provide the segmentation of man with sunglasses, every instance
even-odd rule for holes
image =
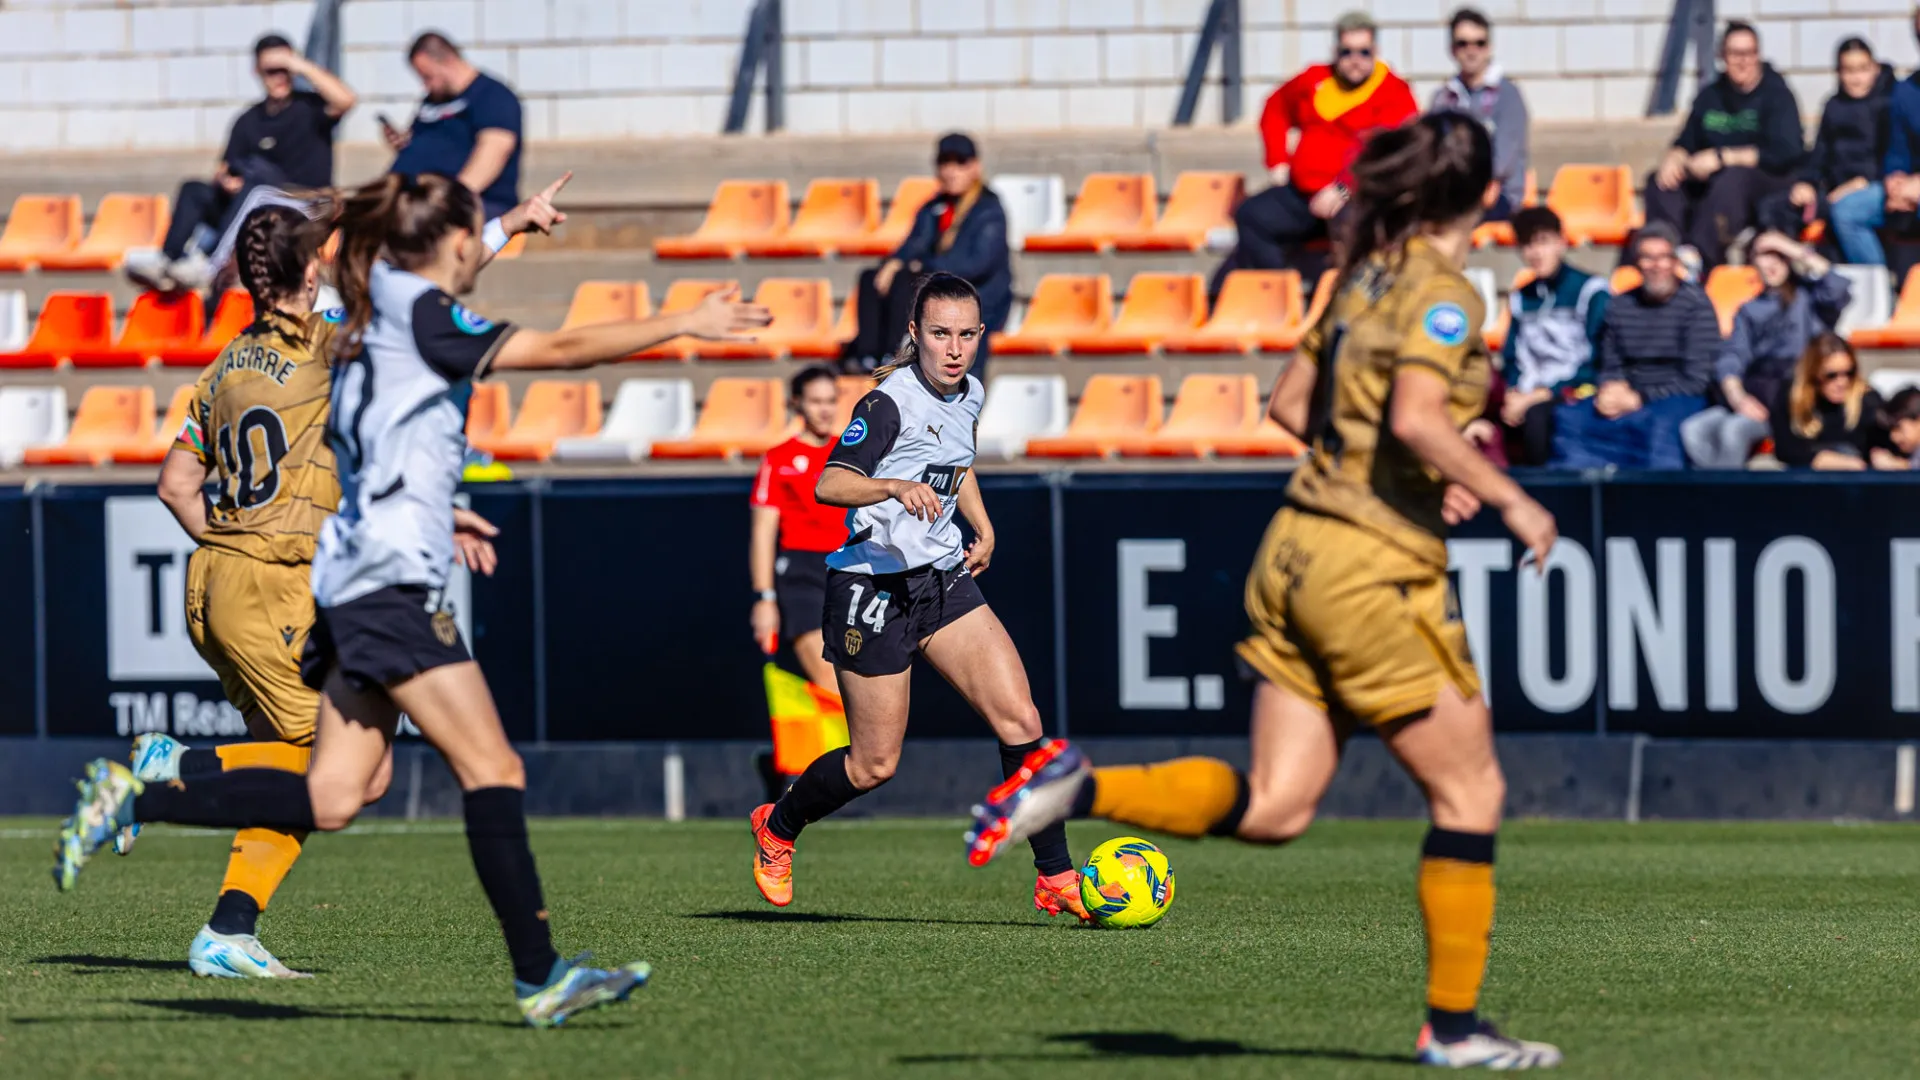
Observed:
[[[1484,215],[1490,221],[1506,220],[1523,205],[1529,146],[1529,114],[1518,87],[1506,79],[1502,70],[1493,60],[1489,19],[1473,8],[1460,8],[1450,19],[1451,49],[1458,69],[1456,75],[1435,92],[1429,112],[1453,111],[1469,115],[1486,127],[1493,140],[1494,174],[1500,185],[1499,201]]]
[[[1294,263],[1299,246],[1328,236],[1329,223],[1348,203],[1348,169],[1368,137],[1376,131],[1397,127],[1418,114],[1418,106],[1407,83],[1376,58],[1376,26],[1365,13],[1350,12],[1335,23],[1336,54],[1332,64],[1314,64],[1272,93],[1265,106],[1260,124],[1272,186],[1245,201],[1237,213],[1238,247],[1216,276],[1214,291],[1230,269],[1282,269]],[[1289,151],[1289,134],[1298,129],[1298,143]]]

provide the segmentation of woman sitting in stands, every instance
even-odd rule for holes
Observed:
[[[1806,347],[1793,378],[1781,387],[1772,414],[1776,455],[1784,465],[1834,471],[1863,471],[1869,468],[1904,469],[1907,461],[1895,449],[1885,424],[1883,401],[1862,376],[1852,347],[1837,334],[1823,334]]]

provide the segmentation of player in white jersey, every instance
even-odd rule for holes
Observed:
[[[896,362],[874,373],[882,382],[862,399],[829,458],[815,492],[820,503],[850,508],[848,540],[826,559],[829,569],[823,630],[825,658],[835,665],[852,744],[818,757],[778,801],[756,808],[750,819],[756,843],[753,876],[764,898],[780,907],[792,902],[792,846],[801,829],[892,778],[900,757],[908,718],[912,658],[923,655],[990,724],[999,738],[1003,776],[1010,776],[1039,744],[1043,727],[1019,653],[974,581],[992,561],[995,534],[971,470],[984,388],[969,372],[984,332],[978,296],[966,280],[941,272],[924,279],[915,298],[908,337]],[[1063,825],[1030,836],[1037,870],[1034,906],[1052,916],[1067,910],[1086,920]],[[965,546],[956,515],[966,518],[976,537]]]
[[[70,876],[120,825],[142,822],[336,831],[352,823],[404,710],[445,759],[462,790],[470,854],[509,947],[521,1011],[529,1024],[551,1026],[586,1008],[626,997],[650,972],[643,962],[607,970],[562,960],[552,946],[540,882],[526,837],[523,763],[509,743],[483,676],[463,642],[442,594],[455,553],[453,500],[466,446],[463,431],[472,382],[497,369],[579,368],[626,356],[678,335],[725,339],[769,322],[766,309],[739,303],[730,290],[686,313],[546,333],[493,323],[453,299],[471,290],[477,272],[508,239],[502,221],[482,225],[477,197],[457,181],[438,175],[389,176],[343,196],[336,274],[346,313],[334,337],[337,364],[328,427],[342,486],[341,511],[324,525],[314,558],[315,619],[301,673],[324,694],[309,774],[242,768],[202,780],[144,787],[122,765],[102,759],[90,765],[72,824],[62,834],[61,868]]]

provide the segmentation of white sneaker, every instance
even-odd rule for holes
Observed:
[[[313,978],[310,974],[296,972],[286,967],[265,948],[254,935],[221,935],[204,926],[189,947],[189,968],[197,976],[221,978]]]
[[[169,273],[172,262],[160,249],[129,250],[124,256],[123,269],[129,280],[142,287],[162,292],[176,291],[178,287]]]
[[[1434,1036],[1429,1025],[1423,1026],[1417,1040],[1416,1059],[1419,1064],[1451,1068],[1485,1068],[1498,1071],[1557,1067],[1564,1060],[1559,1049],[1549,1044],[1519,1040],[1502,1035],[1491,1022],[1481,1021],[1477,1031],[1461,1040],[1443,1041]]]
[[[213,268],[210,258],[204,253],[196,249],[190,251],[181,258],[172,262],[167,271],[168,275],[179,289],[191,291],[205,291],[213,281]]]
[[[138,736],[134,741],[131,759],[131,767],[135,777],[145,783],[159,782],[163,783],[179,779],[180,757],[191,747],[165,734],[149,733]],[[139,823],[122,827],[114,837],[113,846],[115,853],[122,856],[129,855],[141,830]]]

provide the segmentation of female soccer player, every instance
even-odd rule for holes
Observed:
[[[495,369],[579,368],[618,358],[681,334],[722,339],[769,322],[768,312],[720,293],[689,313],[546,333],[491,322],[456,301],[507,237],[499,221],[482,226],[477,198],[456,180],[430,174],[414,178],[391,175],[345,195],[337,222],[343,237],[335,268],[346,308],[334,340],[336,367],[328,430],[343,488],[341,512],[326,522],[316,545],[313,578],[316,619],[301,666],[307,683],[325,692],[309,775],[241,768],[196,781],[145,786],[118,762],[91,762],[73,818],[62,831],[56,875],[65,888],[112,831],[133,821],[334,831],[354,820],[403,710],[442,754],[463,790],[470,854],[508,944],[520,1008],[528,1023],[548,1027],[592,1006],[623,998],[650,973],[644,962],[604,971],[556,954],[525,826],[522,764],[507,740],[486,683],[444,605],[444,587],[454,557],[453,502],[466,446],[463,431],[471,382]]]
[[[750,624],[756,640],[769,652],[782,639],[789,641],[807,679],[830,690],[835,687],[833,669],[822,656],[820,622],[828,573],[826,559],[847,537],[845,509],[819,503],[814,490],[825,466],[839,408],[838,385],[832,370],[824,366],[811,366],[791,378],[791,405],[803,422],[803,431],[767,452],[755,480],[751,502],[750,569],[754,598]]]
[[[863,398],[828,459],[815,492],[821,503],[852,509],[846,543],[827,557],[828,579],[823,631],[826,658],[835,666],[852,745],[818,757],[780,799],[752,811],[755,882],[765,899],[779,907],[792,902],[792,846],[801,830],[894,776],[907,725],[912,658],[922,654],[990,724],[999,737],[1003,775],[1010,775],[1040,745],[1041,723],[1018,651],[973,580],[991,564],[995,534],[971,471],[983,387],[969,372],[984,329],[978,295],[968,281],[940,272],[925,278],[913,303],[908,336],[895,363],[875,371],[881,384]],[[1067,910],[1086,920],[1062,823],[1031,833],[1036,868],[1035,907],[1051,916]],[[955,510],[973,527],[975,542],[964,548]]]
[[[1334,300],[1283,375],[1271,408],[1275,419],[1315,447],[1297,472],[1256,556],[1245,594],[1253,632],[1236,651],[1260,678],[1253,702],[1251,770],[1245,775],[1217,759],[1189,758],[1146,766],[1091,769],[1077,750],[1054,741],[1029,758],[1020,773],[989,795],[968,838],[970,859],[984,864],[1008,841],[1079,814],[1187,836],[1227,835],[1258,843],[1284,843],[1306,830],[1356,724],[1371,724],[1428,795],[1433,823],[1424,843],[1417,890],[1428,941],[1427,1021],[1417,1045],[1426,1064],[1504,1069],[1557,1065],[1558,1049],[1505,1037],[1475,1015],[1494,911],[1493,856],[1505,791],[1490,721],[1447,579],[1446,528],[1488,504],[1543,567],[1557,535],[1554,519],[1462,437],[1461,428],[1481,413],[1490,378],[1489,354],[1479,334],[1484,306],[1460,272],[1492,181],[1491,146],[1482,125],[1457,115],[1435,114],[1373,137],[1354,165],[1357,204],[1348,257]]]

